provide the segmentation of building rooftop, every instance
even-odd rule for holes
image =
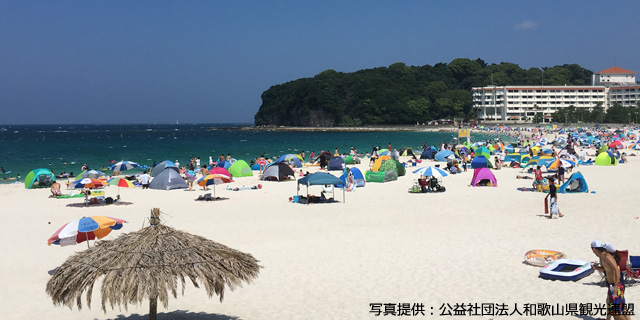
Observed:
[[[595,74],[636,74],[636,72],[628,70],[614,66],[614,67],[609,68],[598,72]]]

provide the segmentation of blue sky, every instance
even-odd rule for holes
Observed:
[[[196,123],[251,122],[261,103],[260,95],[271,86],[304,77],[311,77],[326,69],[348,72],[400,62],[416,66],[450,61],[459,57],[484,59],[487,63],[513,62],[524,68],[576,63],[595,72],[615,65],[634,71],[640,71],[638,34],[640,30],[640,4],[636,1],[122,1],[18,1],[0,0],[0,124],[137,123]]]

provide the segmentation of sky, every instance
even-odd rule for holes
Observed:
[[[432,65],[458,58],[482,59],[488,63],[513,62],[524,68],[543,67],[575,63],[595,72],[616,66],[640,73],[640,18],[640,3],[636,0],[602,1],[389,1],[299,1],[195,1],[130,1],[0,0],[0,124],[86,124],[155,123],[251,123],[261,104],[261,94],[272,86],[315,75],[328,69],[344,72],[386,66],[399,62],[414,66]]]

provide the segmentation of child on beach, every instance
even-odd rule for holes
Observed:
[[[549,193],[545,198],[545,202],[547,198],[549,198],[550,208],[549,217],[547,218],[552,219],[554,214],[560,216],[558,217],[563,217],[563,215],[559,210],[559,209],[557,201],[557,191],[554,180],[553,178],[549,178]]]

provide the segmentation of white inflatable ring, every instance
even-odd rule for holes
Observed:
[[[334,186],[332,185],[323,185],[322,187],[324,192],[333,192],[333,190]]]

